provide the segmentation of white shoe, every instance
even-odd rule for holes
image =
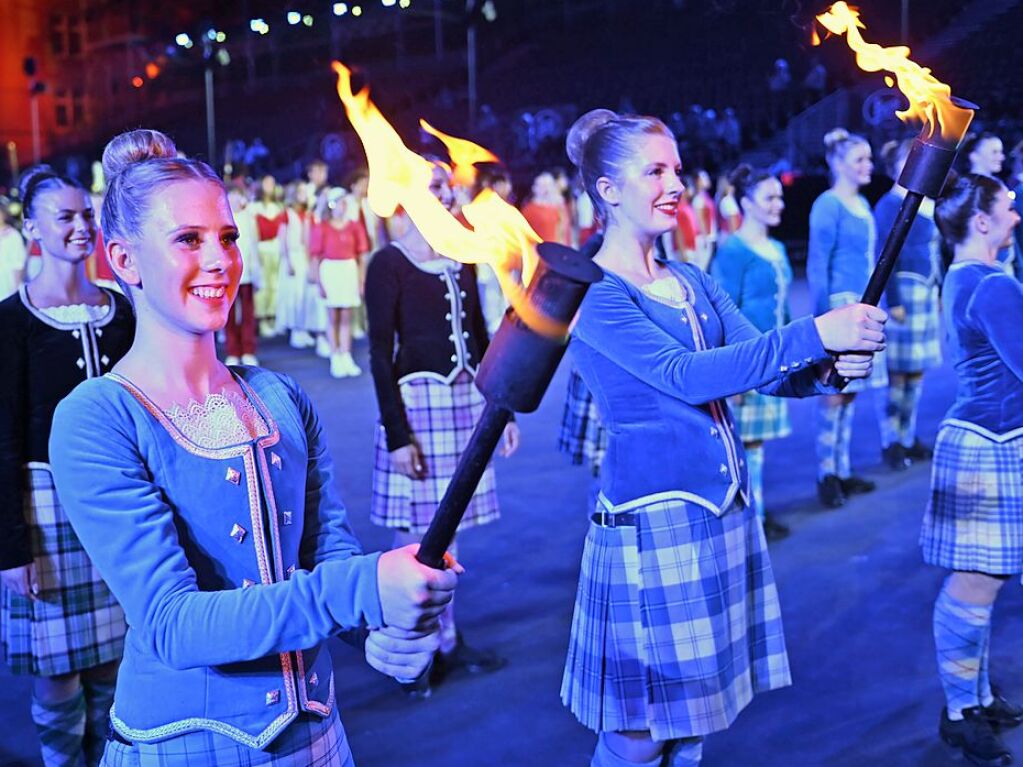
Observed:
[[[333,377],[338,379],[348,377],[350,374],[349,370],[345,363],[344,355],[339,354],[335,354],[330,357],[330,375]]]
[[[271,338],[278,334],[277,333],[274,323],[269,320],[264,320],[259,323],[259,335],[263,338]]]
[[[224,360],[224,364],[228,366],[235,366],[240,364],[240,360],[239,357],[232,355],[227,355]]]
[[[350,353],[342,354],[342,359],[347,375],[354,377],[361,375],[363,371],[355,362],[354,359]]]
[[[352,332],[352,336],[354,340],[364,340],[367,336],[365,329],[359,327],[355,327]]]
[[[307,348],[316,344],[316,342],[309,333],[303,330],[292,330],[290,336],[290,346],[297,349]]]
[[[317,356],[324,358],[331,358],[331,352],[329,344],[325,336],[321,334],[317,338],[315,342],[316,352]]]
[[[253,354],[243,354],[241,357],[241,364],[246,365],[255,366],[259,366],[259,361],[257,357]]]

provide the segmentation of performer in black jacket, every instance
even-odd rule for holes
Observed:
[[[367,273],[365,289],[369,328],[371,366],[380,412],[373,480],[371,520],[378,525],[395,529],[395,548],[422,539],[452,477],[459,458],[483,410],[484,401],[474,382],[479,363],[487,347],[488,336],[479,298],[474,267],[438,255],[406,215],[398,214],[404,233],[374,255]],[[442,673],[459,668],[475,673],[498,670],[505,662],[491,652],[466,647],[454,625],[452,603],[442,617],[441,649],[435,664],[435,682]],[[499,512],[492,466],[487,468],[458,530],[496,521]],[[447,170],[436,164],[430,189],[449,210],[453,201]],[[510,456],[519,446],[519,431],[515,423],[507,425],[502,455]],[[422,684],[407,691],[422,696],[429,694],[429,687]]]

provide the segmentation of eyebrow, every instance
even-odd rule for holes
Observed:
[[[198,230],[202,231],[208,228],[194,223],[193,225],[184,225],[174,228],[168,233],[172,235],[185,232]],[[220,231],[237,231],[237,226],[231,225],[225,225],[220,228]]]

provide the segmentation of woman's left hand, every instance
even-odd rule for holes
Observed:
[[[509,422],[506,426],[503,435],[503,439],[504,443],[500,452],[501,456],[506,458],[511,456],[518,450],[521,440],[521,433],[516,422]]]
[[[439,630],[427,633],[400,629],[392,627],[385,627],[380,629],[370,631],[365,644],[366,659],[370,666],[386,675],[405,680],[414,680],[421,676],[428,668],[435,652],[439,649],[440,641]]]
[[[869,377],[871,375],[873,363],[873,354],[842,354],[837,356],[834,363],[834,369],[839,375],[847,379],[856,379]]]

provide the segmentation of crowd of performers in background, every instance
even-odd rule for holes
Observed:
[[[940,364],[943,326],[957,364],[983,353],[1002,372],[998,383],[967,367],[991,401],[960,402],[939,435],[923,542],[927,560],[953,571],[935,607],[935,637],[946,700],[940,734],[972,756],[1003,764],[1008,754],[996,728],[1023,723],[1023,715],[987,678],[991,606],[1005,578],[1020,571],[1023,517],[1006,522],[1006,501],[979,510],[988,548],[962,542],[960,474],[980,463],[1016,503],[1023,495],[1014,440],[989,439],[1018,429],[994,403],[1020,396],[1018,343],[998,319],[1016,314],[1023,256],[1004,179],[1023,198],[1023,148],[1017,146],[1010,175],[999,138],[973,135],[962,152],[964,179],[955,211],[924,201],[887,290],[887,348],[869,364],[844,362],[854,381],[840,393],[822,390],[812,373],[834,352],[868,348],[845,332],[905,191],[897,183],[871,207],[861,193],[875,172],[871,147],[864,138],[837,128],[824,138],[832,185],[812,205],[806,269],[815,320],[793,322],[788,303],[794,275],[784,245],[770,235],[785,210],[783,183],[771,172],[742,165],[716,179],[699,169],[670,187],[670,221],[651,224],[633,210],[616,212],[595,179],[619,162],[672,155],[673,137],[660,121],[597,111],[577,123],[568,148],[582,183],[561,168],[537,174],[519,208],[540,238],[578,247],[590,241],[607,278],[588,297],[572,342],[572,368],[558,446],[594,475],[587,513],[593,511],[562,694],[566,705],[600,737],[593,765],[698,764],[703,736],[727,726],[752,692],[787,685],[789,675],[772,576],[754,519],[758,514],[768,541],[790,532],[764,511],[764,445],[793,431],[783,397],[821,393],[817,431],[818,497],[832,509],[875,485],[853,471],[849,456],[856,394],[873,388],[884,463],[897,472],[933,456],[915,430],[924,372]],[[404,212],[382,221],[367,204],[368,172],[356,169],[337,187],[322,160],[309,164],[306,177],[281,184],[273,176],[222,183],[200,162],[174,159],[174,146],[157,133],[146,147],[106,165],[112,181],[138,173],[142,197],[167,192],[180,217],[197,189],[230,205],[242,266],[235,302],[201,339],[202,369],[225,384],[203,402],[188,401],[189,388],[161,391],[177,375],[151,351],[173,343],[174,309],[161,306],[156,252],[130,259],[103,238],[128,240],[148,225],[122,189],[112,199],[99,172],[92,191],[46,167],[29,171],[0,225],[0,340],[13,382],[0,399],[0,462],[6,490],[0,503],[1,645],[11,670],[34,676],[32,709],[46,765],[99,760],[126,626],[122,602],[137,626],[153,619],[145,605],[162,586],[105,555],[96,558],[112,592],[85,554],[104,537],[104,502],[69,471],[55,485],[48,446],[56,405],[83,380],[106,377],[66,409],[101,430],[148,410],[195,457],[224,451],[223,412],[228,408],[233,438],[260,440],[295,411],[311,450],[324,450],[312,406],[292,382],[256,371],[260,340],[277,336],[326,359],[333,378],[359,377],[352,343],[368,335],[370,368],[379,407],[370,519],[394,531],[394,551],[406,557],[428,526],[484,404],[474,383],[477,367],[507,307],[490,267],[468,267],[439,256]],[[596,644],[611,631],[623,647],[700,616],[669,614],[665,627],[637,627],[638,593],[621,596],[603,567],[625,556],[655,557],[680,520],[693,524],[686,534],[704,540],[766,641],[749,655],[727,638],[753,629],[716,624],[712,654],[694,638],[689,665],[728,655],[744,661],[712,673],[712,693],[682,684],[653,691],[622,681],[640,678],[624,657]],[[451,671],[496,672],[504,658],[466,643],[455,624],[450,581],[424,617],[395,594],[382,606],[346,606],[350,625],[381,625],[381,609],[405,615],[410,629],[428,622],[435,635],[431,672],[403,685],[408,694],[423,697]],[[430,189],[454,215],[484,187],[514,203],[511,175],[500,165],[481,166],[474,189],[453,186],[449,167],[437,160]],[[713,370],[694,367],[683,382],[657,366],[657,351],[666,341],[658,316],[682,309],[686,327],[666,322],[679,345],[723,351]],[[652,450],[677,445],[689,428],[707,460],[672,479],[684,499],[659,493]],[[324,726],[308,716],[288,728],[293,753],[342,754],[343,733],[334,713]],[[118,744],[149,741],[140,689],[127,681]],[[664,438],[616,450],[616,466],[605,466],[609,440],[600,413]],[[500,518],[492,469],[487,470],[459,530]],[[67,466],[90,463],[90,444],[75,436],[66,414],[61,448]],[[907,140],[882,148],[884,171],[896,180],[910,148]],[[664,525],[649,541],[628,541],[639,513]],[[126,530],[123,545],[158,569],[151,543]],[[643,380],[642,396],[613,397],[622,369]],[[175,650],[208,665],[242,660],[188,645]],[[300,637],[310,647],[344,624],[335,614]],[[656,395],[677,418],[653,422],[637,403]],[[231,738],[181,736],[189,748],[228,750]],[[739,380],[751,390],[727,396],[731,410],[692,405],[733,390]],[[641,264],[628,254],[649,236],[658,259]],[[502,455],[515,453],[522,439],[514,421],[505,430]],[[74,491],[74,529],[57,496],[58,484]],[[371,641],[370,663],[403,677]],[[206,615],[212,635],[227,629],[230,615]],[[139,449],[170,450],[159,438],[154,445],[123,445],[129,463]],[[246,372],[230,377],[211,355],[216,337],[221,360]],[[311,654],[307,695],[322,697]],[[981,312],[970,302],[982,291],[998,309]],[[249,763],[249,748],[210,763]],[[627,338],[607,335],[608,321],[632,328]],[[178,480],[158,473],[149,482],[165,491]],[[940,295],[945,275],[955,275],[951,299]],[[291,651],[284,637],[255,647]],[[615,505],[612,496],[647,498],[643,504]],[[229,534],[240,545],[251,532],[239,524]],[[259,613],[248,618],[255,635],[266,628]],[[778,340],[779,350],[752,341],[761,334]],[[608,615],[591,615],[586,606],[607,602]],[[345,526],[338,545],[358,551]],[[763,362],[783,374],[755,378]],[[113,402],[120,403],[104,424],[95,419]],[[408,564],[393,589],[413,578]],[[697,604],[724,598],[706,591]],[[281,471],[281,453],[265,459]],[[282,510],[282,530],[296,522]],[[668,696],[648,708],[650,694]]]

